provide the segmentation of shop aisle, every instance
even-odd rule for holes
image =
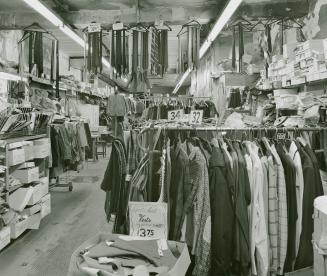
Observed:
[[[40,229],[28,232],[4,250],[0,255],[1,276],[23,276],[28,275],[39,276],[66,275],[72,253],[83,242],[100,231],[111,232],[111,225],[107,224],[103,208],[105,193],[100,189],[100,185],[108,160],[100,158],[98,162],[85,164],[85,168],[79,174],[73,175],[74,183],[74,188],[73,192],[68,192],[66,188],[56,188],[51,192],[52,206],[52,210],[51,214],[41,221]]]

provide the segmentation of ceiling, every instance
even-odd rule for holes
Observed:
[[[43,1],[66,21],[74,29],[80,34],[80,30],[84,28],[91,22],[95,21],[101,23],[104,28],[109,27],[116,21],[132,24],[138,21],[145,23],[152,23],[157,19],[162,19],[173,27],[174,31],[170,33],[170,51],[177,51],[176,34],[182,25],[192,19],[196,19],[202,24],[212,24],[221,12],[228,0],[112,0],[45,0]],[[83,49],[77,44],[37,13],[21,0],[0,0],[0,29],[21,29],[37,21],[43,27],[53,33],[55,37],[59,40],[60,48],[69,56],[83,56]],[[252,16],[269,14],[274,13],[289,13],[290,9],[298,12],[307,11],[303,4],[307,4],[307,0],[244,0],[239,13]],[[174,84],[169,76],[167,83]],[[209,29],[207,26],[203,34],[205,36]],[[161,80],[158,80],[157,86],[162,85]]]

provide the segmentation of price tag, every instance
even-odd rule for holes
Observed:
[[[277,138],[276,136],[277,140],[282,140],[286,139],[286,133],[277,133]]]
[[[143,238],[156,239],[167,239],[168,234],[167,211],[167,203],[147,202],[129,202],[130,231],[130,236],[135,236]]]
[[[168,111],[168,120],[173,121],[179,121],[181,120],[184,113],[184,111],[185,110],[182,109],[178,110]]]
[[[190,114],[189,121],[190,124],[201,124],[203,120],[203,110],[192,110]]]
[[[101,30],[101,24],[99,23],[90,23],[90,25],[88,27],[88,33],[100,32]]]

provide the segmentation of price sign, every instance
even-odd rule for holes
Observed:
[[[203,110],[192,110],[190,114],[189,121],[190,124],[201,124],[203,120]]]
[[[167,211],[167,203],[147,202],[129,202],[130,231],[130,236],[135,236],[144,238],[155,239],[167,239],[168,234]]]
[[[184,111],[185,110],[182,109],[178,110],[168,111],[168,120],[173,121],[179,121],[181,120],[184,113]]]
[[[276,136],[277,140],[282,140],[286,139],[286,133],[277,133],[277,138]]]
[[[100,32],[101,30],[101,24],[99,23],[90,23],[90,25],[88,27],[88,33]]]

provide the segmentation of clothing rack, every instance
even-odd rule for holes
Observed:
[[[270,127],[244,128],[239,129],[233,128],[229,128],[214,126],[157,126],[153,125],[142,129],[137,136],[137,143],[140,149],[149,154],[149,165],[150,163],[149,171],[149,183],[153,183],[152,182],[153,158],[154,154],[161,154],[162,152],[154,149],[154,143],[153,138],[156,130],[169,131],[202,131],[209,132],[207,131],[218,132],[241,132],[245,133],[247,132],[251,133],[254,132],[261,131],[265,133],[272,132],[278,133],[293,132],[316,131],[322,131],[326,130],[327,132],[327,127],[306,127],[300,128],[294,127],[274,128]],[[140,136],[146,133],[146,132],[150,132],[149,145],[148,149],[142,147],[140,141]],[[152,188],[150,184],[148,188],[149,189],[149,193],[152,193]]]

